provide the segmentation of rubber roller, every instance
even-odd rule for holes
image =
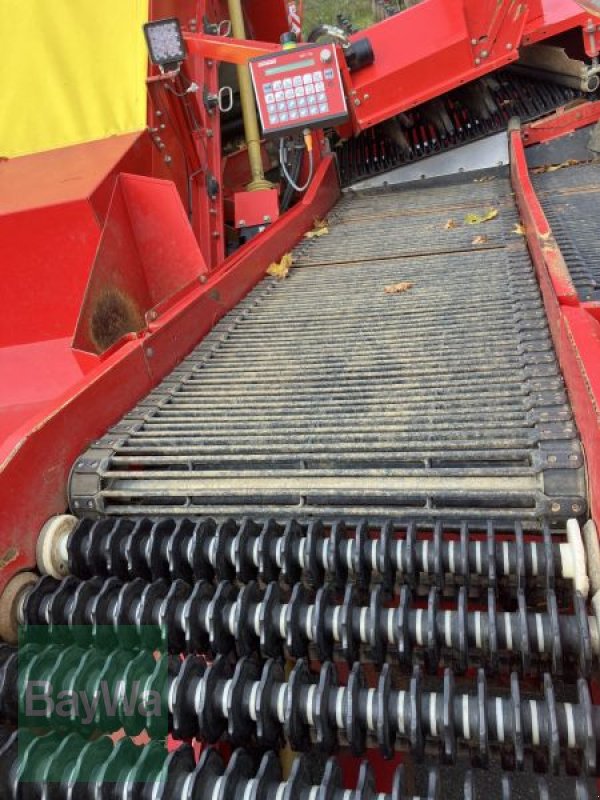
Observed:
[[[441,521],[429,527],[413,522],[391,522],[373,527],[366,520],[348,528],[340,521],[328,527],[317,520],[304,525],[292,520],[282,525],[271,520],[262,524],[246,519],[239,523],[232,520],[218,523],[210,519],[155,519],[107,518],[98,520],[61,516],[47,522],[38,542],[38,566],[42,572],[61,579],[67,571],[81,578],[114,576],[126,581],[134,578],[196,581],[201,580],[273,581],[281,578],[292,586],[301,579],[317,588],[327,580],[342,588],[351,579],[365,588],[373,576],[390,592],[396,584],[432,584],[441,589],[457,584],[472,588],[479,585],[511,591],[532,586],[558,590],[565,584],[587,597],[589,586],[583,542],[578,523],[572,519],[566,525],[566,541],[557,542],[546,525],[537,541],[525,541],[521,524],[516,523],[506,528],[491,521],[485,526],[446,526]]]
[[[25,731],[13,732],[0,729],[0,782],[3,800],[45,796],[58,800],[93,800],[110,796],[111,800],[225,800],[230,797],[257,800],[443,800],[439,771],[428,769],[427,792],[418,797],[408,791],[403,765],[397,768],[391,793],[376,793],[373,771],[366,761],[361,764],[355,789],[344,789],[340,765],[333,758],[326,761],[313,755],[296,757],[288,778],[284,780],[279,759],[273,751],[267,752],[258,762],[244,749],[236,750],[226,765],[218,751],[205,749],[196,763],[191,745],[183,745],[169,754],[162,743],[156,742],[141,746],[126,738],[115,743],[107,737],[88,741],[74,734],[64,737],[57,733],[37,738]],[[483,795],[477,791],[473,772],[465,775],[464,800],[476,800]],[[589,800],[589,791],[585,781],[574,781],[572,796],[578,800]],[[503,800],[511,800],[513,794],[510,776],[502,775],[501,788]],[[548,786],[543,778],[537,778],[538,800],[550,800]]]
[[[24,598],[23,617],[28,626],[50,626],[50,633],[69,640],[65,626],[76,642],[104,647],[162,645],[172,652],[228,653],[234,651],[243,656],[259,652],[266,657],[305,657],[312,654],[322,662],[337,657],[351,663],[361,658],[380,665],[389,659],[410,670],[415,655],[434,673],[442,663],[463,672],[470,666],[485,663],[489,673],[518,663],[524,673],[549,667],[553,674],[589,676],[600,655],[600,608],[594,603],[595,616],[588,616],[583,596],[575,592],[572,614],[559,614],[555,592],[547,590],[545,613],[528,611],[524,590],[518,590],[516,611],[497,611],[495,591],[488,589],[486,611],[469,611],[466,588],[460,587],[455,609],[442,608],[442,591],[431,586],[425,608],[418,608],[409,586],[402,586],[398,601],[391,608],[381,584],[365,595],[350,583],[343,594],[328,585],[315,592],[298,582],[290,593],[276,581],[263,588],[253,581],[240,588],[227,580],[216,584],[203,580],[192,586],[180,580],[147,583],[140,579],[124,583],[115,578],[81,581],[71,576],[60,582],[46,575]]]
[[[562,760],[566,762],[568,771],[598,775],[597,759],[600,739],[600,708],[593,706],[586,680],[577,681],[577,702],[558,702],[550,675],[543,676],[544,696],[522,697],[518,674],[511,673],[509,693],[488,695],[485,672],[478,669],[474,691],[456,691],[452,670],[446,669],[440,691],[424,690],[422,670],[416,666],[406,687],[395,688],[389,664],[383,666],[375,686],[369,686],[363,666],[355,663],[343,685],[333,664],[327,661],[315,675],[303,658],[297,662],[287,679],[281,663],[271,659],[263,665],[247,657],[234,662],[221,656],[209,664],[201,657],[161,657],[155,660],[147,650],[133,656],[122,649],[113,654],[77,648],[36,647],[21,650],[20,678],[26,685],[51,685],[54,697],[64,697],[80,685],[92,697],[102,695],[103,685],[125,687],[123,693],[112,693],[111,714],[103,707],[87,720],[59,714],[49,701],[35,718],[36,726],[98,729],[108,733],[122,729],[132,737],[146,730],[152,738],[164,738],[168,708],[168,728],[178,739],[198,738],[212,744],[225,735],[235,744],[246,745],[253,740],[262,747],[277,748],[284,736],[292,749],[302,753],[314,747],[327,754],[341,744],[348,744],[355,755],[363,755],[368,743],[376,743],[384,756],[390,757],[396,749],[410,749],[417,759],[423,757],[426,745],[437,745],[444,762],[454,763],[460,750],[467,750],[474,765],[486,765],[491,751],[499,750],[505,767],[523,769],[526,754],[532,754],[538,770],[558,771]],[[143,701],[133,707],[126,687],[132,687]],[[17,686],[4,688],[17,694]]]

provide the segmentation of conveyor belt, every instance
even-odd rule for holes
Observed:
[[[303,242],[295,252],[295,265],[286,281],[264,279],[164,382],[74,464],[70,488],[71,508],[78,514],[205,514],[215,516],[358,518],[382,519],[398,513],[445,518],[518,518],[531,523],[543,516],[555,521],[586,512],[582,453],[549,335],[538,288],[524,242],[513,231],[517,218],[508,180],[499,173],[488,183],[474,183],[470,178],[384,193],[380,190],[346,195],[332,214],[330,235]],[[498,208],[498,218],[480,225],[466,225],[465,215]],[[404,281],[414,286],[402,294],[387,294],[384,287]]]
[[[560,247],[581,300],[600,300],[600,244],[597,227],[600,213],[600,163],[583,163],[540,174],[533,173],[533,182],[555,237]]]

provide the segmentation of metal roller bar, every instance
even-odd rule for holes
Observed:
[[[587,597],[589,586],[581,529],[575,519],[568,522],[563,542],[544,525],[538,541],[524,537],[521,523],[421,523],[414,520],[391,520],[379,526],[365,520],[346,526],[342,521],[329,526],[318,520],[305,524],[292,520],[282,525],[272,520],[261,524],[250,520],[217,522],[211,519],[149,518],[84,519],[79,522],[72,518],[57,518],[45,528],[40,539],[38,563],[41,571],[60,577],[68,571],[81,578],[113,576],[125,581],[140,577],[146,580],[233,580],[244,582],[259,579],[266,583],[281,579],[292,586],[301,579],[318,589],[326,580],[341,588],[350,580],[365,588],[374,580],[381,583],[387,592],[400,583],[414,587],[431,584],[448,591],[453,585],[494,587],[513,595],[519,588],[553,590],[570,598],[573,588]]]
[[[140,579],[124,584],[117,579],[81,581],[71,577],[60,582],[46,576],[30,592],[24,601],[23,616],[27,626],[50,625],[50,634],[64,635],[63,625],[72,630],[76,639],[108,647],[133,646],[136,630],[140,646],[148,645],[148,625],[155,626],[157,640],[162,630],[165,645],[173,652],[251,655],[256,653],[275,658],[303,658],[313,653],[323,662],[336,656],[351,663],[361,657],[380,665],[389,659],[410,671],[415,656],[420,656],[430,672],[436,672],[442,663],[464,672],[469,665],[484,663],[489,673],[519,663],[523,672],[548,669],[557,674],[589,676],[600,655],[600,634],[598,618],[587,615],[585,599],[575,592],[573,614],[559,614],[555,593],[548,589],[545,613],[528,611],[523,590],[518,591],[516,612],[497,611],[495,589],[488,589],[486,611],[469,611],[466,588],[459,589],[457,609],[441,609],[443,598],[438,588],[431,587],[426,608],[417,608],[408,586],[402,587],[398,605],[390,608],[381,584],[364,598],[354,585],[348,585],[342,597],[331,585],[320,588],[316,594],[300,583],[287,593],[274,581],[265,590],[253,582],[240,589],[227,580],[216,585],[202,580],[193,587],[183,581],[146,583]]]
[[[598,301],[600,297],[600,250],[596,233],[596,223],[600,209],[600,168],[598,163],[577,163],[560,169],[546,172],[533,170],[532,180],[557,242],[564,257],[572,279],[582,301]],[[588,150],[588,158],[596,155]]]
[[[337,149],[343,186],[345,186],[401,166],[419,161],[437,153],[442,153],[505,130],[511,117],[518,116],[523,122],[533,120],[548,113],[580,96],[581,91],[553,80],[532,79],[501,71],[392,119],[340,144]]]
[[[557,526],[586,513],[583,455],[553,348],[535,275],[524,241],[513,232],[518,218],[508,179],[499,173],[492,183],[478,185],[467,179],[401,191],[358,192],[341,200],[333,214],[328,235],[302,242],[294,252],[295,265],[284,282],[267,279],[248,295],[155,390],[74,463],[70,483],[70,507],[78,516],[199,516],[326,520],[369,518],[379,523],[399,514],[449,520],[518,520],[534,530],[542,518]],[[484,241],[480,245],[465,215],[487,213],[491,207],[498,215],[486,223]],[[393,295],[384,290],[408,280],[410,290]],[[449,216],[458,224],[446,229]]]
[[[27,789],[45,797],[51,785],[53,800],[71,800],[76,785],[78,800],[97,800],[97,787],[110,782],[111,800],[221,800],[240,798],[256,800],[442,800],[443,794],[439,771],[428,769],[427,792],[418,796],[408,791],[404,766],[397,767],[391,793],[376,792],[373,770],[366,761],[361,764],[355,788],[344,789],[342,770],[335,759],[324,760],[312,754],[295,758],[288,779],[284,780],[279,759],[273,751],[267,752],[259,761],[243,749],[236,750],[226,765],[219,752],[210,748],[204,750],[197,762],[191,745],[183,745],[169,754],[162,743],[156,742],[141,746],[126,738],[115,744],[109,737],[88,741],[75,734],[65,736],[58,734],[36,737],[26,731],[12,732],[0,729],[0,784],[3,788],[2,800],[18,800]],[[484,795],[477,792],[475,776],[469,771],[465,777],[464,800],[476,800]],[[565,797],[586,800],[590,797],[588,785],[578,778]],[[548,784],[540,776],[530,796],[550,800]],[[513,796],[511,777],[503,775],[501,779],[502,800],[511,800]],[[27,776],[35,776],[35,780],[23,781]]]
[[[234,663],[220,655],[210,665],[200,656],[163,656],[156,660],[149,650],[133,655],[124,649],[109,653],[93,649],[30,645],[20,650],[22,681],[45,681],[57,693],[72,690],[78,677],[93,697],[100,690],[102,681],[117,680],[124,691],[115,697],[116,711],[110,717],[100,713],[88,725],[111,732],[122,728],[133,737],[145,730],[153,737],[164,735],[163,720],[141,703],[135,714],[128,713],[124,704],[128,688],[135,681],[141,697],[160,696],[169,708],[169,728],[177,739],[198,738],[213,744],[226,733],[232,742],[245,745],[252,740],[265,747],[276,747],[284,735],[292,749],[303,753],[313,746],[331,753],[340,743],[347,743],[356,756],[365,753],[368,740],[376,742],[384,756],[391,756],[395,749],[409,749],[420,759],[428,742],[440,747],[445,762],[454,763],[460,750],[467,749],[473,764],[486,765],[491,751],[500,751],[504,764],[521,770],[529,753],[548,770],[557,772],[563,759],[571,770],[597,776],[600,739],[600,708],[593,706],[587,681],[577,680],[577,703],[557,702],[551,676],[544,675],[544,697],[522,697],[518,674],[512,673],[508,695],[488,694],[484,670],[478,670],[474,692],[455,689],[453,671],[445,669],[442,691],[425,691],[421,669],[416,665],[406,688],[395,688],[389,663],[383,666],[374,689],[369,687],[363,667],[357,663],[351,668],[346,685],[340,685],[335,667],[330,661],[323,664],[318,675],[312,674],[305,659],[298,660],[287,680],[282,663],[271,659],[263,665],[246,657]],[[36,716],[36,723],[69,729],[86,727],[84,720],[57,716],[48,704],[45,719]]]

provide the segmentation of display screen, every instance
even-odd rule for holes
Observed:
[[[301,69],[315,66],[315,60],[311,58],[307,58],[307,59],[273,67],[265,70],[265,76],[272,76],[284,73],[291,72]]]

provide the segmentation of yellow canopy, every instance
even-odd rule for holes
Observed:
[[[142,28],[148,14],[148,0],[0,0],[0,70],[2,74],[0,94],[0,157],[13,157],[141,129],[146,123],[146,97],[145,80],[147,57]]]

